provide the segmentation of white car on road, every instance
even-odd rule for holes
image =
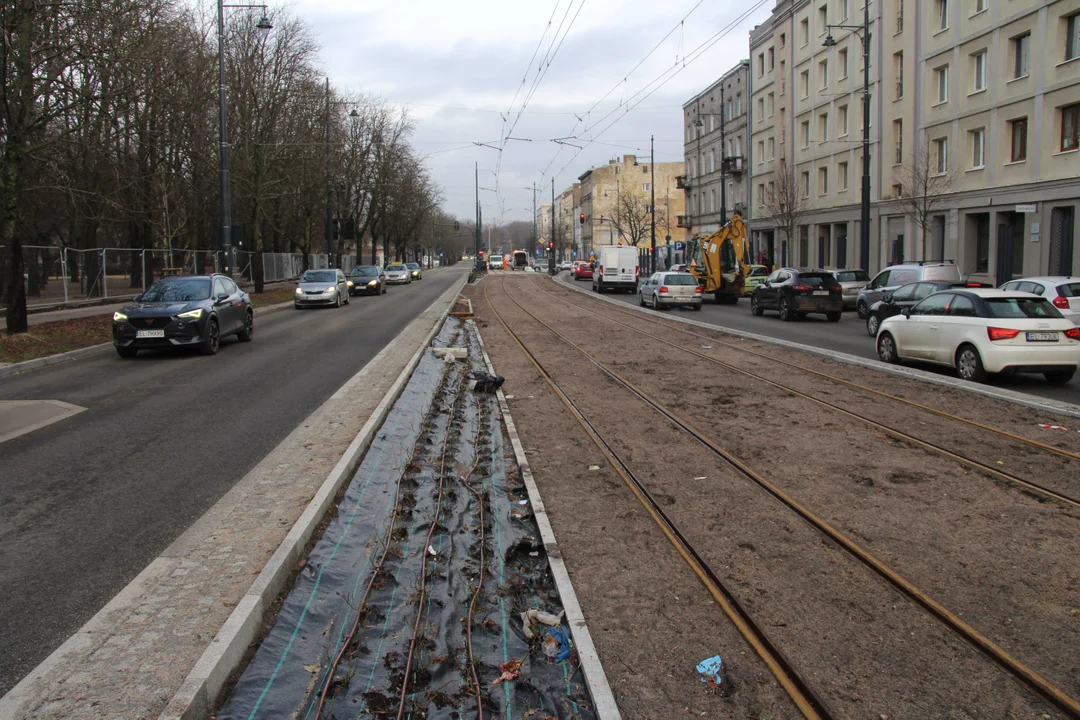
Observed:
[[[901,314],[883,320],[877,336],[877,352],[880,359],[888,363],[913,360],[955,367],[961,378],[982,383],[990,373],[1042,373],[1052,384],[1064,384],[1071,380],[1080,362],[1080,330],[1046,299],[1031,294],[990,289],[956,289],[936,292]]]
[[[1004,284],[999,288],[1006,291],[1023,292],[1029,292],[1046,298],[1058,309],[1065,318],[1071,320],[1075,325],[1080,326],[1080,277],[1050,276],[1017,279]]]

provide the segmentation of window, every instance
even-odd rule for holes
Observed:
[[[765,205],[765,185],[762,183],[758,183],[758,207],[762,209]]]
[[[900,166],[903,162],[903,123],[902,119],[896,119],[893,124],[893,129],[895,141],[895,164]]]
[[[828,113],[824,112],[819,115],[819,141],[823,143],[828,141]]]
[[[810,197],[810,175],[809,171],[802,171],[800,178],[802,185],[803,192],[803,196],[806,198]]]
[[[948,169],[948,145],[947,138],[943,137],[934,140],[936,165],[935,169],[937,174],[942,175],[946,174]]]
[[[848,105],[843,105],[838,107],[838,118],[837,116],[838,134],[839,137],[846,137],[848,134]]]
[[[976,130],[971,131],[971,169],[977,169],[986,166],[986,132],[985,128],[981,127]]]
[[[838,191],[846,191],[848,188],[848,161],[838,163],[837,172]]]
[[[650,184],[648,183],[643,183],[642,186],[642,191],[645,192],[649,192],[650,190]]]
[[[759,165],[764,163],[765,158],[764,145],[764,141],[759,141],[757,147],[758,154],[759,158]]]
[[[897,8],[896,29],[896,33],[901,33],[903,30],[903,21],[904,17],[903,8],[903,0],[897,0]]]
[[[894,68],[896,76],[896,99],[901,99],[903,96],[903,52],[898,52],[894,54]]]
[[[717,207],[716,202],[716,190],[712,189],[710,192],[710,198],[708,211],[711,212],[715,211],[716,207]]]
[[[804,149],[809,147],[810,143],[810,125],[809,120],[802,121],[800,126],[802,143]]]
[[[848,77],[848,48],[843,48],[838,51],[839,71],[839,79],[843,80]]]
[[[1080,57],[1080,13],[1076,13],[1066,18],[1066,45],[1065,60],[1068,61]]]
[[[809,94],[809,70],[805,70],[801,72],[800,81],[801,97],[804,99],[808,98]]]
[[[775,99],[774,94],[770,92],[767,96],[768,116],[771,117],[774,115],[775,109]]]
[[[987,10],[987,0],[974,0],[974,14],[978,14]]]
[[[809,20],[804,18],[800,23],[800,28],[801,42],[803,46],[808,45],[809,41]]]
[[[1027,150],[1027,117],[1010,121],[1011,135],[1011,162],[1018,162],[1026,160]]]
[[[774,138],[770,137],[767,141],[768,149],[768,159],[773,160],[775,156],[775,143]]]
[[[828,59],[823,59],[818,63],[819,67],[820,83],[820,89],[826,89],[828,86]]]
[[[729,138],[726,145],[727,151],[727,156],[733,156],[734,152],[733,151],[733,143],[731,138]]]
[[[956,295],[949,309],[948,314],[952,316],[972,317],[976,317],[976,311],[972,300],[968,297],[961,295]]]
[[[786,65],[786,61],[781,60],[780,65],[780,94],[782,95],[786,93],[786,73],[785,69]]]
[[[759,77],[763,77],[764,73],[765,63],[765,58],[764,53],[759,53],[758,60],[758,73]]]
[[[775,196],[775,184],[773,181],[769,181],[767,187],[768,196],[771,197]]]
[[[934,70],[937,93],[937,103],[940,104],[948,102],[948,65],[943,65]]]
[[[986,89],[986,72],[987,52],[984,50],[972,55],[973,81],[973,92],[979,92]]]
[[[1066,151],[1077,150],[1080,139],[1078,136],[1078,128],[1080,128],[1080,104],[1075,104],[1061,108],[1061,151]]]
[[[828,168],[823,167],[818,170],[819,190],[819,195],[827,195],[829,190],[828,183]]]
[[[733,120],[733,100],[728,100],[726,104],[726,108],[727,120]]]
[[[818,13],[819,15],[819,22],[822,32],[824,32],[828,23],[827,4],[823,4],[819,9]]]
[[[775,55],[774,50],[771,46],[767,51],[768,57],[768,69],[770,72],[774,70],[775,64]]]
[[[1014,56],[1013,78],[1016,79],[1028,76],[1029,72],[1030,41],[1031,39],[1030,32],[1011,39],[1012,49]]]
[[[758,122],[763,122],[765,117],[764,104],[764,98],[759,97],[757,103]]]
[[[896,198],[903,198],[903,190],[902,185],[898,184],[894,184],[892,187],[893,196]]]
[[[737,94],[735,100],[735,115],[737,116],[742,114],[741,103],[741,94]]]
[[[948,0],[935,0],[936,14],[939,32],[949,29],[949,4]]]
[[[742,138],[738,136],[735,139],[735,156],[743,156],[742,147]]]
[[[849,0],[840,0],[839,5],[840,5],[841,21],[847,21],[849,18]]]
[[[716,154],[715,149],[710,149],[709,153],[709,157],[708,172],[714,172],[715,168]],[[648,189],[644,188],[646,190]]]
[[[647,165],[643,165],[642,168],[643,174],[648,174],[649,172],[649,166]]]
[[[781,33],[780,36],[780,47],[782,48],[786,46],[786,33]]]

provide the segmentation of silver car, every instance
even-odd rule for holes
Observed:
[[[891,294],[902,285],[913,282],[928,281],[944,281],[956,284],[962,283],[962,277],[958,267],[953,261],[925,262],[901,264],[888,267],[877,274],[858,294],[856,307],[859,318],[866,320],[870,307],[886,295]]]
[[[844,306],[845,311],[856,307],[860,291],[871,281],[870,276],[865,270],[857,269],[842,269],[831,271],[834,276],[841,286]]]
[[[693,275],[683,272],[658,272],[638,285],[639,306],[643,307],[649,306],[658,310],[665,307],[687,306],[696,311],[700,311],[702,306],[702,290]]]
[[[343,304],[349,304],[350,298],[346,276],[341,270],[330,269],[326,270],[308,270],[300,278],[294,296],[294,305],[295,309],[312,306],[328,306],[339,307]]]
[[[403,263],[391,263],[386,268],[385,274],[387,284],[409,284],[412,280],[411,270]]]

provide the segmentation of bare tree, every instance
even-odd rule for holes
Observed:
[[[764,197],[764,206],[765,216],[773,219],[777,227],[783,229],[788,243],[794,242],[797,229],[801,219],[808,209],[810,202],[808,190],[800,180],[794,167],[781,160],[773,176],[773,180],[768,183]]]
[[[901,206],[905,215],[912,220],[920,232],[921,258],[927,260],[927,230],[933,221],[934,216],[940,214],[947,204],[947,196],[952,192],[954,177],[954,173],[949,171],[939,172],[937,158],[931,149],[931,139],[926,135],[920,148],[894,176],[895,181],[900,191],[897,199]]]
[[[617,230],[626,242],[635,247],[644,240],[651,238],[652,213],[646,196],[633,188],[628,187],[620,189],[616,200],[616,217],[614,223]],[[666,221],[665,209],[659,208],[656,211],[656,223],[658,227],[663,226]]]

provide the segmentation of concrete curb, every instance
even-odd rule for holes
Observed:
[[[14,363],[0,367],[0,379],[32,370],[94,355],[108,350],[113,347],[112,341],[104,343],[18,363]],[[254,309],[256,315],[266,314],[293,306],[292,300],[287,302]]]
[[[446,303],[446,308],[329,475],[208,647],[166,707],[161,720],[192,720],[209,716],[219,693],[230,675],[239,665],[247,648],[256,636],[265,612],[283,589],[291,571],[296,567],[315,529],[331,505],[338,491],[350,478],[432,340],[440,329],[467,279],[463,277],[440,296],[436,303]],[[374,367],[389,350],[389,345],[364,367]]]
[[[960,379],[940,375],[913,367],[891,365],[849,354],[711,324],[706,322],[665,315],[666,319],[730,335],[816,355],[840,362],[900,377],[934,384],[1032,408],[1043,412],[1072,417],[1080,417],[1080,405],[1030,395],[1012,390],[983,385]],[[562,282],[558,284],[568,289],[612,304],[620,308],[656,317],[652,311],[622,302]]]
[[[600,720],[621,720],[621,715],[597,652],[562,556],[538,488],[533,477],[530,465],[514,423],[503,391],[499,388],[497,395],[499,406],[529,498],[547,555],[553,577],[564,607],[566,619],[571,631],[578,654],[586,684],[594,701],[596,717]],[[478,329],[477,335],[482,353],[490,373],[495,374],[495,370]]]

